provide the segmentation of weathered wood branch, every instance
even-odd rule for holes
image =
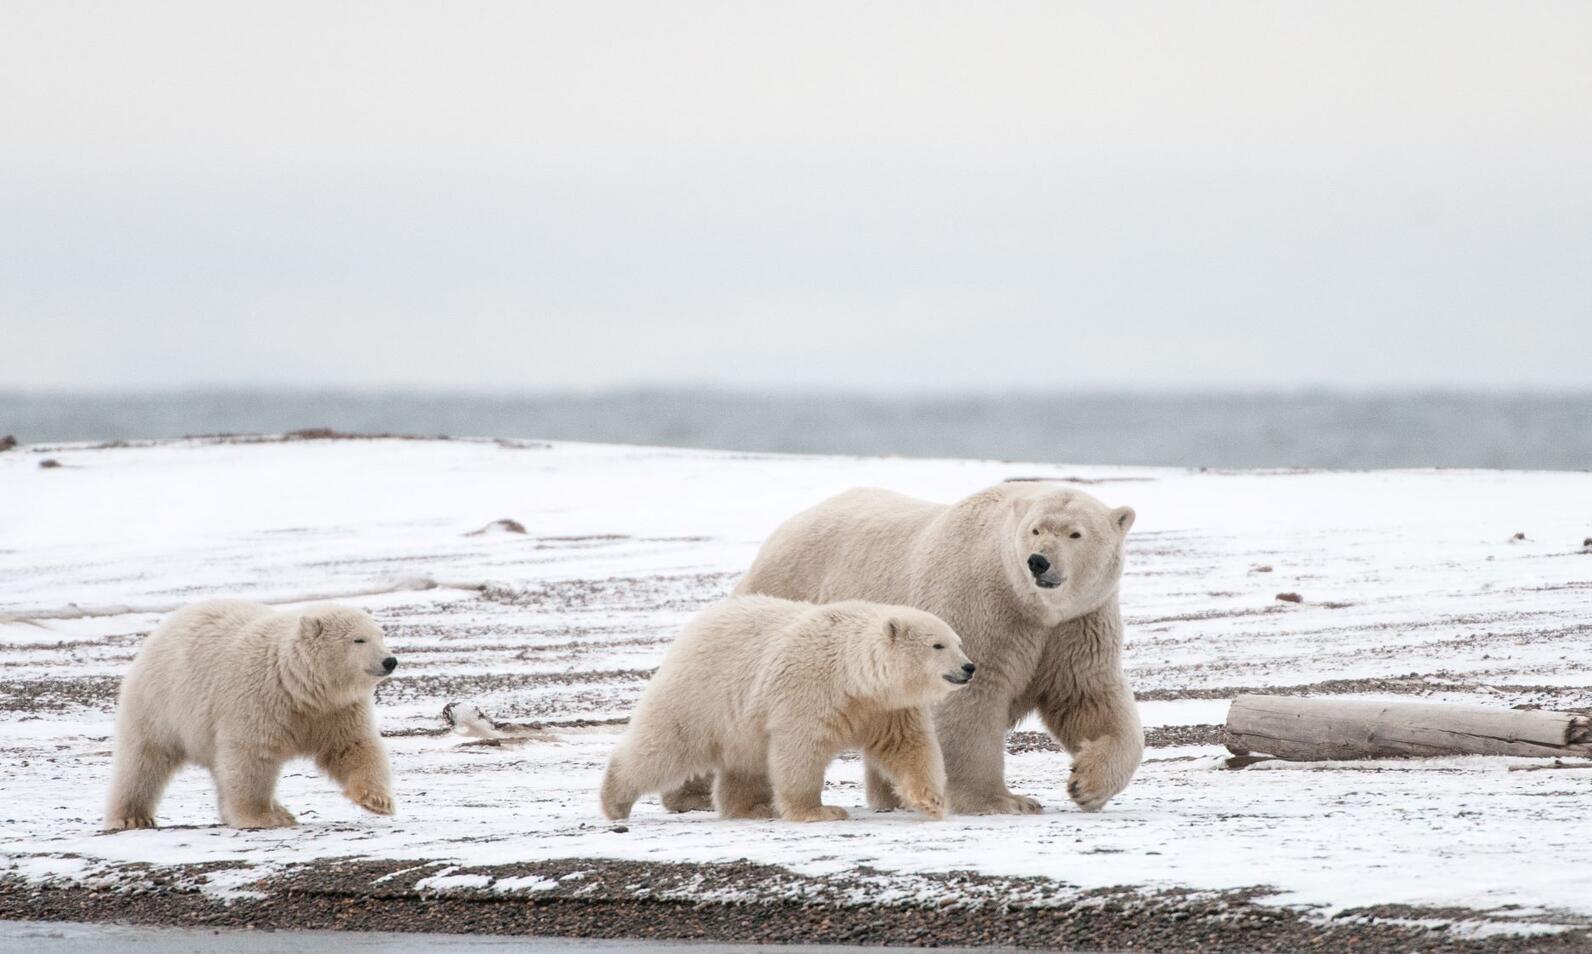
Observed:
[[[34,624],[48,620],[70,620],[113,617],[127,615],[164,614],[172,612],[198,600],[133,605],[116,604],[86,607],[71,604],[63,608],[22,609],[0,614],[0,623],[21,623]],[[321,602],[410,591],[423,591],[440,588],[480,591],[488,584],[480,581],[439,581],[426,577],[415,577],[378,587],[332,592],[323,591],[292,594],[277,594],[257,601],[271,605]]]
[[[1236,755],[1265,754],[1292,761],[1310,761],[1465,754],[1546,757],[1592,757],[1592,720],[1586,713],[1507,709],[1460,704],[1244,695],[1232,702],[1228,716],[1229,749]]]
[[[1526,771],[1586,770],[1592,769],[1592,761],[1567,763],[1557,760],[1551,764],[1541,765],[1514,765],[1509,767],[1509,772]]]

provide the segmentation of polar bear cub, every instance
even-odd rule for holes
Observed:
[[[313,606],[296,612],[279,612],[261,604],[223,599],[191,605],[172,614],[147,639],[133,663],[120,693],[106,829],[155,827],[155,808],[169,779],[186,762],[209,767],[217,784],[220,816],[225,824],[241,828],[286,827],[297,820],[274,799],[275,786],[283,763],[294,756],[311,756],[354,803],[377,814],[390,814],[394,807],[388,762],[373,715],[373,690],[398,664],[385,648],[382,629],[362,610],[332,605]]]
[[[971,680],[976,667],[962,652],[959,636],[938,617],[912,608],[855,601],[821,605],[760,596],[730,599],[696,616],[665,655],[608,764],[601,791],[602,809],[611,820],[625,818],[640,795],[672,789],[691,777],[716,772],[712,798],[722,817],[821,821],[847,818],[845,809],[820,803],[826,767],[843,749],[860,748],[869,767],[891,779],[903,802],[936,819],[945,816],[945,772],[930,707]]]

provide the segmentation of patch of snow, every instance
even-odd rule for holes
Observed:
[[[1495,937],[1529,937],[1559,934],[1571,929],[1570,925],[1535,922],[1512,918],[1500,920],[1446,920],[1438,918],[1406,918],[1379,917],[1375,918],[1338,918],[1336,923],[1372,924],[1420,928],[1444,932],[1445,936],[1466,939],[1483,939]]]
[[[206,895],[221,900],[259,900],[268,897],[266,893],[251,887],[255,883],[269,871],[269,866],[239,866],[207,871],[202,889]]]
[[[6,874],[31,880],[47,882],[65,880],[80,879],[94,871],[97,866],[79,857],[48,855],[10,856],[4,859]]]
[[[492,876],[480,874],[466,874],[460,875],[441,874],[418,880],[413,887],[419,892],[439,892],[464,889],[484,889],[493,883]]]
[[[499,878],[492,882],[491,888],[497,892],[534,891],[544,891],[557,887],[562,879],[547,879],[534,876]]]

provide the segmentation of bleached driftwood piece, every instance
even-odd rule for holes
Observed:
[[[461,743],[461,746],[514,747],[532,742],[558,742],[559,737],[538,726],[496,722],[476,704],[463,702],[450,702],[443,709],[443,720],[457,734],[473,737],[473,741]]]
[[[86,607],[70,604],[63,608],[26,608],[0,615],[0,623],[19,623],[34,624],[46,620],[71,620],[129,615],[166,614],[190,604],[193,600],[135,605],[116,604]],[[476,581],[439,581],[426,577],[413,577],[383,586],[333,592],[326,591],[268,595],[256,601],[270,605],[322,602],[409,591],[424,591],[441,588],[480,591],[486,588],[487,583]]]
[[[1556,759],[1553,763],[1544,765],[1513,765],[1508,768],[1509,772],[1528,771],[1592,770],[1592,761],[1569,763]]]
[[[1507,709],[1461,704],[1243,695],[1232,703],[1228,716],[1229,750],[1238,755],[1265,754],[1292,761],[1312,761],[1467,754],[1542,757],[1592,757],[1592,719],[1584,713]]]

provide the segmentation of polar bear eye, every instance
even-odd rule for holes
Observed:
[[[943,650],[945,647],[943,643],[935,643],[932,648],[936,650]]]
[[[352,641],[356,644],[364,644],[368,641],[362,638],[358,638]]]
[[[1081,532],[1075,531],[1070,534],[1070,538],[1077,539],[1081,538]]]
[[[1036,536],[1040,534],[1040,530],[1037,527],[1032,529],[1032,534]]]

